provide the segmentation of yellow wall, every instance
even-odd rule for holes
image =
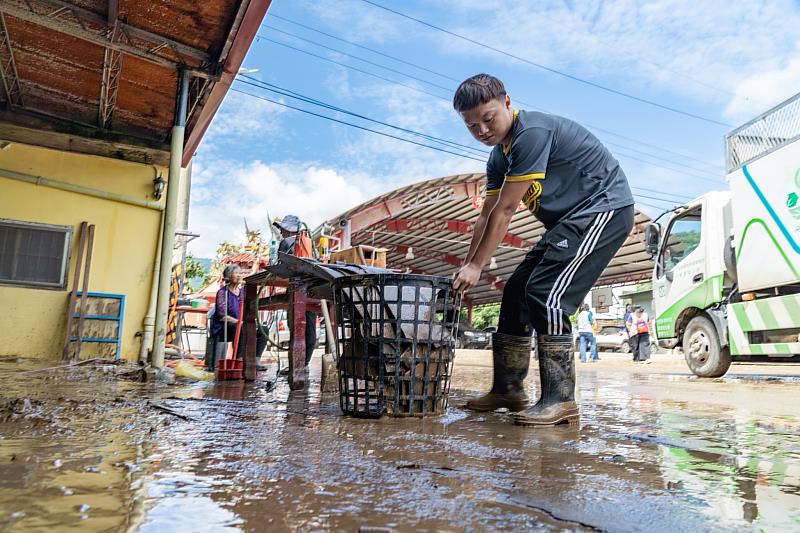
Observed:
[[[83,220],[95,225],[94,245],[89,282],[89,291],[126,295],[121,349],[124,359],[137,359],[140,347],[140,338],[134,335],[142,329],[142,322],[148,306],[160,227],[160,211],[7,179],[0,174],[0,218],[72,226],[73,230],[67,290],[56,290],[24,288],[0,285],[0,355],[59,358],[63,340],[68,292],[71,288],[77,253],[79,225]],[[155,167],[99,157],[51,150],[14,143],[0,151],[0,168],[80,185],[143,199],[151,200]],[[166,179],[167,169],[159,169]]]

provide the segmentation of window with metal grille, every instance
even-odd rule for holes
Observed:
[[[0,219],[0,284],[8,284],[43,288],[66,289],[69,247],[72,228],[68,226],[58,226]]]

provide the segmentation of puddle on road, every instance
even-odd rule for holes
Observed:
[[[748,381],[747,387],[775,387],[775,402],[786,404],[786,416],[765,416],[748,408],[747,396],[728,406],[666,398],[650,392],[673,385],[711,394],[720,388],[750,390],[736,380],[711,383],[673,376],[583,373],[579,382],[582,411],[581,426],[541,431],[513,426],[505,413],[475,414],[461,408],[471,392],[489,385],[490,371],[473,367],[456,369],[450,408],[442,418],[363,420],[341,417],[337,397],[318,394],[318,369],[312,369],[310,393],[290,392],[282,381],[269,393],[261,382],[249,385],[239,382],[166,386],[115,381],[92,368],[21,378],[16,374],[31,363],[0,362],[0,527],[12,531],[42,529],[176,531],[274,531],[355,530],[367,526],[420,531],[553,529],[662,530],[797,529],[800,525],[800,429],[796,386]]]

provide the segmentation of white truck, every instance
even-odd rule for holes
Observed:
[[[709,192],[674,210],[663,230],[657,223],[647,224],[644,243],[654,259],[653,290],[656,335],[661,346],[669,348],[681,346],[690,369],[700,377],[716,377],[724,375],[733,360],[800,360],[800,98],[800,93],[725,136],[728,191]]]

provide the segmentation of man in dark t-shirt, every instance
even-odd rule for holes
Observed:
[[[482,143],[493,147],[487,163],[486,195],[482,211],[477,220],[467,257],[453,285],[457,290],[466,291],[478,282],[482,270],[505,235],[512,217],[522,203],[545,227],[546,231],[510,277],[504,289],[497,331],[493,337],[494,380],[490,393],[467,403],[468,409],[488,411],[503,407],[519,412],[513,420],[520,425],[549,425],[578,422],[579,412],[574,397],[575,380],[570,317],[628,236],[634,221],[634,202],[625,175],[617,161],[595,136],[574,121],[557,116],[513,109],[501,80],[485,74],[479,74],[464,81],[456,91],[453,103],[471,134]],[[523,411],[529,402],[523,386],[530,358],[531,334],[536,330],[542,395],[535,405]]]

